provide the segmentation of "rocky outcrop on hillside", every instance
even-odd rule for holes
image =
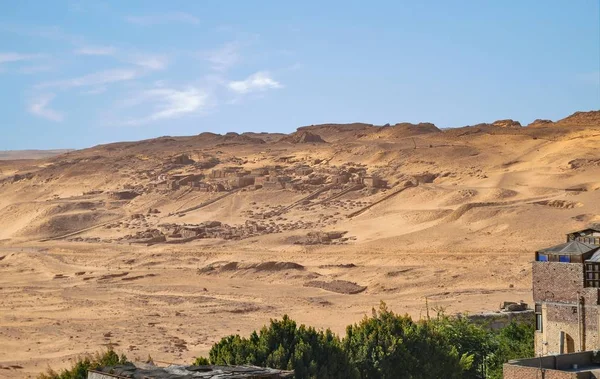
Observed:
[[[508,128],[521,128],[522,126],[519,121],[515,121],[511,119],[505,119],[503,120],[498,120],[493,122],[492,125],[497,127]]]
[[[569,116],[556,122],[561,125],[568,125],[591,126],[600,126],[600,111],[596,111],[580,112],[576,112]]]
[[[549,126],[553,124],[553,121],[546,119],[537,119],[528,125],[526,126],[531,127],[536,127]]]

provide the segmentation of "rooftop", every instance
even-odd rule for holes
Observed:
[[[174,365],[166,367],[159,367],[148,365],[138,367],[130,363],[130,364],[102,367],[88,372],[88,379],[138,378],[151,379],[195,379],[199,378],[212,379],[242,379],[246,378],[259,379],[269,379],[290,378],[293,376],[293,372],[253,366],[196,366]]]
[[[569,232],[568,235],[585,235],[589,232],[600,232],[600,226],[594,225],[584,229],[581,229]]]
[[[586,262],[600,262],[600,250],[594,253],[593,256],[586,260]]]
[[[510,360],[505,366],[505,372],[507,367],[519,367],[522,369],[521,374],[524,379],[529,378],[544,377],[537,374],[543,372],[588,373],[596,375],[600,375],[600,353],[597,351],[586,351],[576,353],[553,355],[542,357],[530,358],[526,359]],[[523,371],[523,367],[531,370],[531,373]],[[577,376],[564,376],[565,378],[572,377],[583,378],[579,375]]]
[[[575,240],[569,242],[558,245],[537,251],[540,253],[547,254],[574,255],[580,255],[595,251],[599,249],[600,247],[598,246],[582,242]]]

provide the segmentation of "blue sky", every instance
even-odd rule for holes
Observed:
[[[113,141],[134,140],[166,135],[192,135],[207,131],[220,133],[252,131],[291,132],[298,126],[330,122],[367,122],[375,124],[430,121],[441,127],[454,127],[511,117],[525,124],[537,118],[559,119],[576,111],[600,109],[600,12],[598,0],[511,1],[310,1],[66,1],[16,1],[0,0],[0,149],[80,148]]]

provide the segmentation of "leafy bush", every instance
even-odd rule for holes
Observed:
[[[488,355],[494,350],[497,345],[492,332],[478,324],[472,322],[465,318],[453,318],[438,313],[438,317],[430,321],[432,327],[442,335],[446,339],[447,343],[455,348],[460,356],[469,356],[472,360],[471,366],[462,373],[462,378],[467,379],[476,379],[485,377]]]
[[[120,356],[111,349],[101,354],[97,353],[93,356],[79,357],[71,369],[64,370],[59,374],[51,369],[50,368],[46,374],[39,374],[38,379],[87,379],[87,371],[90,369],[95,369],[104,366],[112,366],[120,364],[124,364],[128,362],[125,355]]]
[[[348,326],[346,338],[342,341],[344,348],[350,359],[351,363],[358,369],[361,378],[368,379],[399,378],[415,379],[420,378],[462,378],[464,372],[471,368],[473,361],[472,356],[467,353],[461,354],[448,341],[430,322],[415,322],[408,316],[400,316],[387,309],[386,305],[382,303],[378,312],[374,310],[371,318],[365,317],[359,324]]]
[[[495,344],[488,357],[488,363],[487,378],[494,379],[499,379],[503,378],[502,369],[503,364],[512,359],[534,357],[534,339],[535,327],[533,323],[517,322],[511,322],[511,323],[493,334],[493,339]]]
[[[286,315],[281,321],[271,320],[270,325],[262,328],[259,333],[253,332],[249,339],[243,338],[238,335],[225,337],[211,348],[209,355],[212,364],[227,364],[232,365],[249,364],[287,370],[294,370],[296,379],[313,378],[325,379],[332,378],[355,378],[356,374],[341,346],[340,339],[329,330],[323,331],[318,331],[311,327],[299,326]]]
[[[210,363],[209,359],[201,356],[202,357],[197,357],[193,364],[194,365],[199,366],[210,365]]]

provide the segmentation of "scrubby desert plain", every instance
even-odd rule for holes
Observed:
[[[534,250],[563,242],[565,232],[600,221],[600,111],[578,112],[559,121],[539,120],[525,127],[512,120],[441,130],[428,123],[376,126],[368,124],[329,124],[304,127],[291,134],[246,133],[221,135],[206,133],[188,137],[167,137],[97,146],[89,149],[43,155],[11,152],[0,159],[0,377],[32,377],[48,368],[67,368],[78,355],[111,347],[134,360],[152,359],[163,362],[191,362],[195,356],[206,355],[212,344],[229,333],[245,335],[285,313],[302,323],[344,334],[346,325],[358,321],[382,300],[394,311],[418,318],[442,308],[447,314],[495,311],[502,301],[531,301],[531,266]]]

